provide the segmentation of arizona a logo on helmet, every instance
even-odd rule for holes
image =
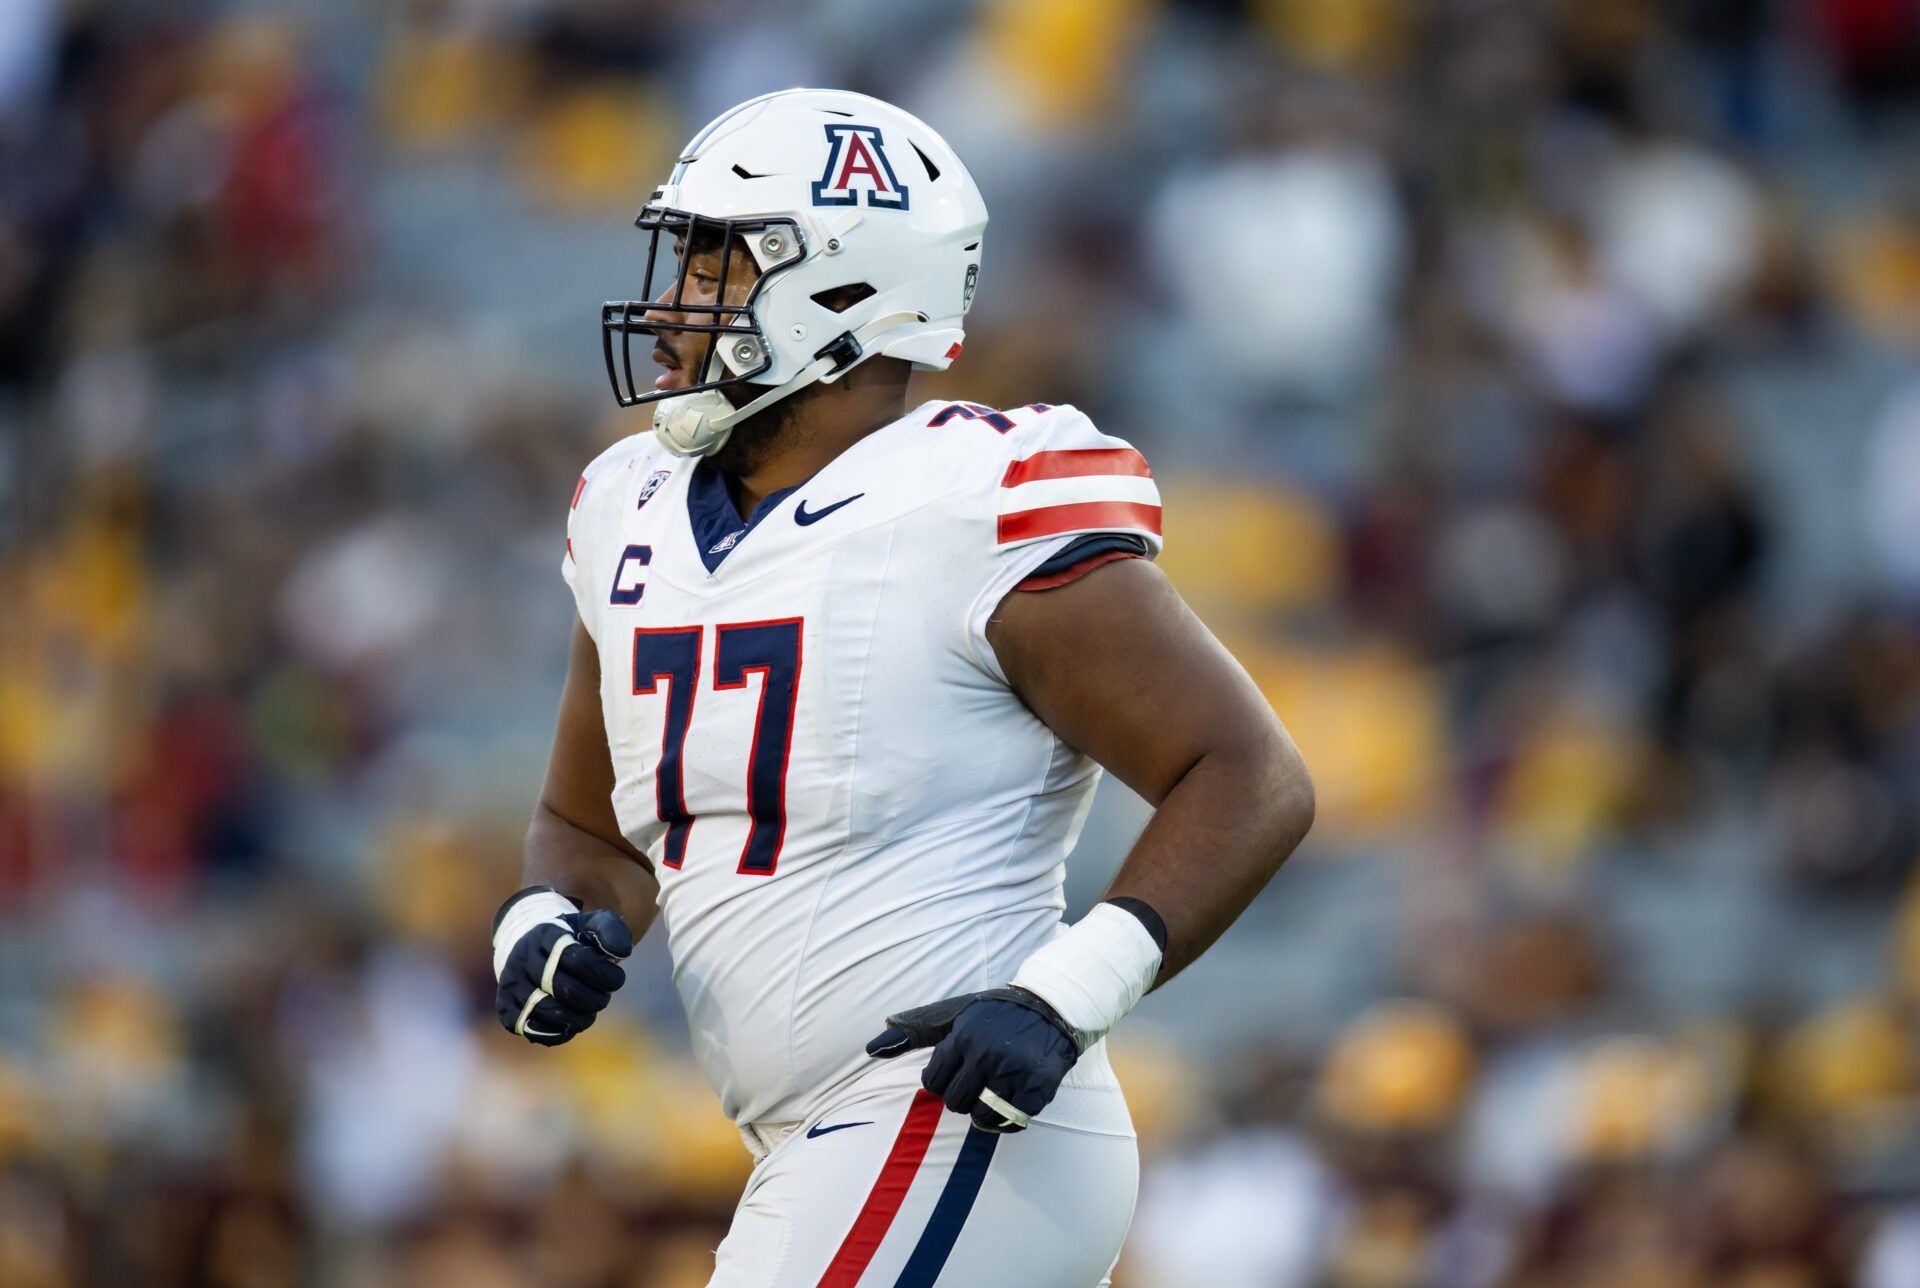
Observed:
[[[879,127],[875,126],[832,122],[824,127],[829,147],[827,160],[820,179],[812,184],[813,204],[841,206],[861,204],[862,198],[869,207],[905,210],[909,207],[909,192],[898,181],[888,157]]]

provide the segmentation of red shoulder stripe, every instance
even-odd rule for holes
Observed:
[[[578,482],[570,504],[570,508],[577,508],[578,505],[587,483],[587,477],[583,474]]]
[[[997,542],[1004,543],[1075,531],[1107,528],[1144,530],[1159,536],[1161,530],[1161,506],[1142,503],[1105,501],[1057,505],[1025,510],[999,516],[997,526]]]
[[[1133,448],[1086,448],[1042,451],[1010,463],[1003,477],[1001,487],[1014,487],[1031,481],[1088,476],[1111,475],[1151,478],[1151,471],[1144,457]]]

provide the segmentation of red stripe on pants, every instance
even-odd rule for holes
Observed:
[[[872,1259],[901,1206],[927,1150],[944,1108],[941,1101],[922,1088],[917,1089],[891,1150],[859,1214],[819,1282],[818,1288],[854,1288]]]

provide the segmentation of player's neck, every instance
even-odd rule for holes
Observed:
[[[736,461],[727,461],[725,448],[716,462],[725,473],[732,497],[742,517],[750,517],[766,496],[802,484],[859,440],[900,418],[908,409],[907,388],[903,370],[899,379],[868,379],[841,385],[818,387],[819,392],[788,409],[777,432]]]

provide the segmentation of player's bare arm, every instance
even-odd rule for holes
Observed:
[[[621,835],[611,802],[613,775],[599,693],[600,666],[597,649],[583,624],[574,621],[568,665],[546,775],[524,845],[523,885],[548,885],[588,909],[612,909],[621,916],[637,940],[655,917],[658,886],[650,862]]]
[[[547,774],[525,841],[521,890],[504,903],[495,921],[495,966],[500,985],[497,1000],[501,1021],[517,1034],[544,1046],[563,1043],[590,1025],[625,978],[619,963],[653,919],[658,886],[649,861],[622,836],[612,806],[613,773],[599,698],[599,656],[588,630],[576,619]]]
[[[1315,802],[1309,774],[1289,735],[1242,667],[1187,607],[1164,574],[1144,559],[1108,563],[1060,588],[1009,595],[988,627],[989,639],[1016,692],[1056,734],[1100,764],[1157,808],[1104,897],[1138,899],[1164,920],[1166,942],[1155,983],[1165,982],[1191,963],[1235,920],[1302,840],[1312,823]]]
[[[924,1085],[987,1132],[1019,1131],[1049,1104],[1074,1064],[1150,989],[1186,967],[1229,927],[1306,835],[1314,812],[1312,783],[1295,746],[1244,670],[1189,610],[1162,573],[1142,559],[1103,563],[1059,587],[1008,594],[987,625],[988,640],[1013,690],[1053,733],[1106,768],[1157,808],[1102,901],[1087,917],[1029,958],[1006,987],[947,998],[897,1015],[867,1049],[885,1058],[932,1045]]]

